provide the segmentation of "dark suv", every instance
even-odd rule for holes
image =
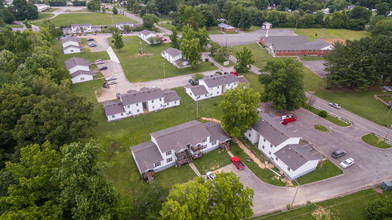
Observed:
[[[336,159],[337,159],[346,155],[346,152],[344,150],[340,149],[338,150],[337,150],[331,154],[332,157]]]

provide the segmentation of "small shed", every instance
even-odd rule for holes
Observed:
[[[392,190],[392,182],[390,181],[384,181],[383,183],[382,181],[381,188],[385,191]]]
[[[262,29],[265,30],[272,29],[272,24],[268,22],[264,22],[262,25]]]

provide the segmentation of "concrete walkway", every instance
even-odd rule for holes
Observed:
[[[110,58],[110,60],[114,61],[115,62],[120,63],[119,59],[118,58],[112,48],[113,47],[109,47],[106,51],[108,54]]]
[[[193,163],[190,163],[189,165],[196,174],[197,176],[201,176],[200,172],[199,172]]]

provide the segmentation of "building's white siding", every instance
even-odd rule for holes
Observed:
[[[72,33],[81,33],[82,31],[85,32],[92,32],[92,26],[90,25],[91,26],[87,26],[79,27],[81,26],[71,27]]]
[[[252,128],[248,130],[244,135],[248,138],[250,142],[254,145],[259,142],[259,139],[260,135]]]
[[[200,95],[199,94],[198,98],[194,95],[196,94],[193,94],[191,89],[186,87],[185,88],[186,93],[194,100],[194,101],[207,99],[211,97],[206,94]]]
[[[311,172],[316,169],[318,164],[319,160],[311,160],[306,163],[294,171],[292,169],[288,170],[288,166],[282,161],[278,159],[278,161],[276,157],[275,156],[274,160],[271,160],[279,169],[284,171],[285,175],[290,179],[295,179],[308,173]]]
[[[128,105],[125,105],[124,107],[126,112],[128,116],[135,116],[143,113],[143,106],[141,101],[140,103],[136,103]]]
[[[128,117],[126,113],[124,112],[122,113],[120,113],[107,116],[108,121],[118,120],[124,118]]]
[[[175,106],[179,106],[180,104],[180,100],[178,100],[174,101],[165,103],[165,108],[174,107]]]
[[[86,66],[78,65],[70,69],[69,70],[69,71],[71,74],[77,71],[81,70],[85,71],[89,71],[90,70],[89,66]]]
[[[93,76],[91,75],[90,75],[81,74],[77,76],[72,78],[72,83],[74,84],[87,81],[93,80]]]
[[[275,146],[271,143],[265,138],[260,134],[258,148],[261,151],[266,155],[268,155],[268,157],[278,151],[285,146],[289,144],[298,144],[300,140],[300,138],[298,137],[291,137],[286,140],[277,146]]]
[[[155,111],[165,108],[164,97],[161,98],[150,100],[147,102],[147,107],[148,111]]]
[[[152,34],[144,35],[141,33],[139,33],[139,38],[146,42],[147,44],[151,44],[151,43],[148,39],[152,37],[157,37],[157,36],[156,34]]]
[[[70,48],[63,49],[63,53],[66,54],[80,53],[81,51],[82,50],[78,47],[68,47]]]

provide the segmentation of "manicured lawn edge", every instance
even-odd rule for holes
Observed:
[[[314,128],[319,131],[322,132],[329,132],[329,130],[325,127],[321,125],[314,125]]]
[[[202,175],[206,174],[206,172],[211,171],[213,171],[230,164],[231,162],[229,154],[223,150],[219,148],[215,149],[206,153],[200,158],[197,159],[193,161],[194,164],[198,170]]]
[[[377,145],[377,143],[379,140],[379,139],[375,134],[371,133],[366,135],[365,135],[361,137],[362,141],[363,141],[368,144],[375,147],[383,149],[387,149],[391,147],[392,147],[391,145],[384,142],[385,141],[380,141]]]
[[[326,159],[325,161],[321,160],[315,170],[297,179],[297,182],[301,185],[302,185],[323,180],[333,177],[343,174],[343,171],[333,164],[330,160]]]
[[[351,125],[343,121],[336,117],[329,115],[325,118],[324,119],[334,124],[339,126],[344,127],[350,126]],[[305,109],[317,115],[318,115],[321,110],[317,109],[312,106],[308,107],[310,108],[304,107],[304,109]]]

